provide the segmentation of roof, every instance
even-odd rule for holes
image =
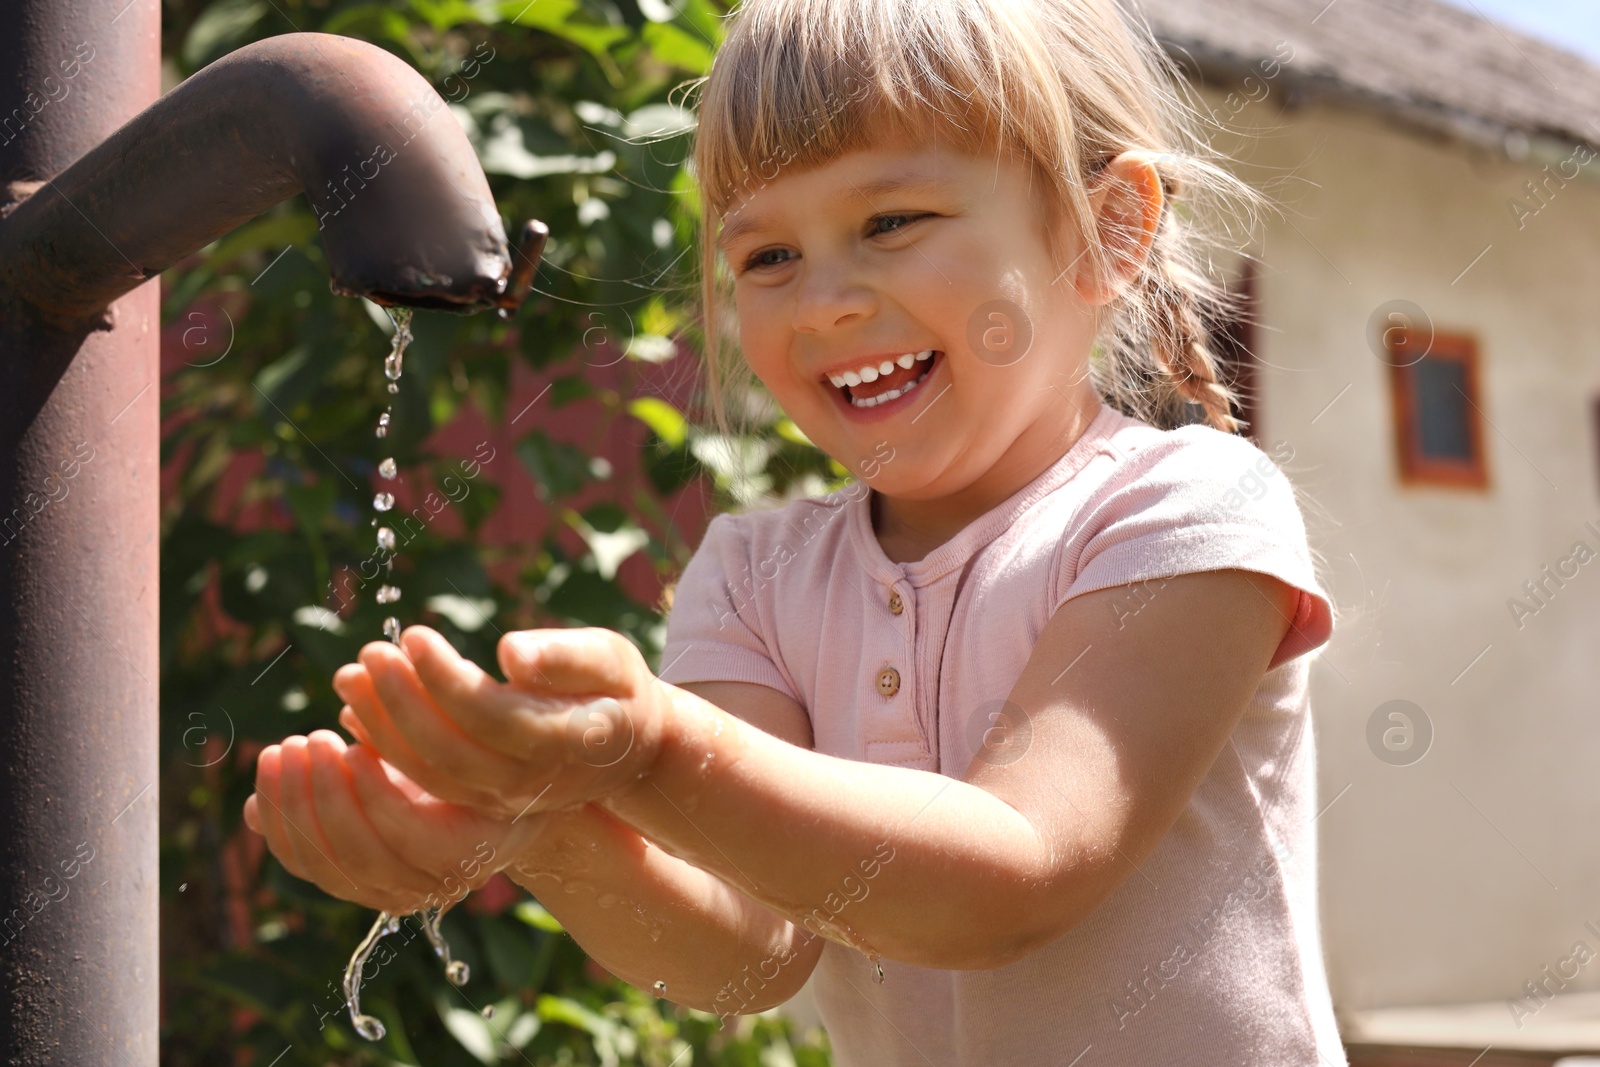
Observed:
[[[1530,138],[1600,144],[1600,68],[1579,56],[1438,0],[1175,0],[1123,0],[1128,8],[1144,16],[1167,52],[1200,81],[1222,87],[1238,86],[1248,74],[1262,75],[1261,61],[1293,55],[1272,80],[1275,93],[1280,84],[1289,103],[1319,99],[1376,111],[1417,128],[1502,149],[1514,158],[1525,158]]]

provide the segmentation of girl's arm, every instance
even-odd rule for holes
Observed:
[[[435,796],[515,814],[597,804],[674,857],[701,868],[798,925],[868,953],[936,969],[986,969],[1014,962],[1074,927],[1129,876],[1170,829],[1222,750],[1290,625],[1298,592],[1284,581],[1256,572],[1225,568],[1170,577],[1131,620],[1124,606],[1135,593],[1131,584],[1074,596],[1054,611],[1008,699],[1029,726],[1028,747],[1013,759],[974,759],[963,779],[820,754],[749,725],[749,700],[727,684],[707,698],[658,680],[626,637],[596,628],[513,632],[502,637],[498,653],[509,682],[497,683],[424,626],[363,648],[360,663],[335,673],[335,686],[366,720],[378,751]],[[761,686],[747,686],[791,705],[786,714],[804,714],[793,701]],[[354,701],[345,684],[376,690],[368,700]]]
[[[1030,720],[1031,740],[1021,757],[1004,763],[975,759],[962,781],[934,773],[832,757],[785,743],[683,689],[668,685],[663,741],[647,776],[600,799],[600,805],[675,856],[715,874],[776,911],[865,951],[930,968],[991,968],[1015,961],[1071,929],[1129,876],[1169,830],[1227,741],[1289,625],[1297,594],[1286,582],[1255,572],[1221,569],[1172,577],[1131,622],[1115,606],[1127,602],[1128,586],[1079,595],[1062,605],[1047,625],[1009,699]]]
[[[717,877],[661,850],[594,803],[577,808],[540,815],[549,822],[534,845],[505,873],[539,899],[592,958],[620,979],[648,992],[664,981],[664,996],[673,1002],[722,1015],[763,1011],[790,999],[813,971],[824,943]],[[748,723],[793,745],[809,748],[812,742],[809,720],[799,705],[767,687],[737,683],[701,683],[692,688],[713,698],[737,700]]]
[[[618,978],[679,1004],[722,1015],[762,1011],[790,999],[814,969],[823,944],[714,875],[663,852],[592,803],[577,809],[549,813],[550,824],[526,859],[512,864],[505,873],[535,896],[593,959]]]

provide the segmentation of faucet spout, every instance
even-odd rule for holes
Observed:
[[[514,308],[527,290],[546,228],[532,221],[538,241],[525,240],[516,263],[473,147],[437,92],[404,61],[375,45],[335,35],[293,32],[246,46],[209,65],[163,96],[57,176],[11,186],[11,207],[0,224],[0,291],[57,328],[99,316],[113,300],[269,207],[304,191],[316,216],[335,292],[364,296],[379,304],[463,312]]]

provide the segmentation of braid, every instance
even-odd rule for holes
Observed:
[[[1242,424],[1232,413],[1235,397],[1233,390],[1218,378],[1219,359],[1213,350],[1202,308],[1227,306],[1226,296],[1171,252],[1172,239],[1165,224],[1150,248],[1148,265],[1142,279],[1149,351],[1156,368],[1165,378],[1156,387],[1163,395],[1156,408],[1173,413],[1183,401],[1200,406],[1208,424],[1224,433],[1238,434]]]

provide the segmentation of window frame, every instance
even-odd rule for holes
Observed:
[[[1442,487],[1486,490],[1490,487],[1483,430],[1485,419],[1480,405],[1479,350],[1476,338],[1472,334],[1394,326],[1383,333],[1389,359],[1395,450],[1401,485]],[[1470,456],[1457,461],[1423,454],[1417,415],[1416,367],[1424,358],[1461,364],[1467,404],[1465,416]]]

